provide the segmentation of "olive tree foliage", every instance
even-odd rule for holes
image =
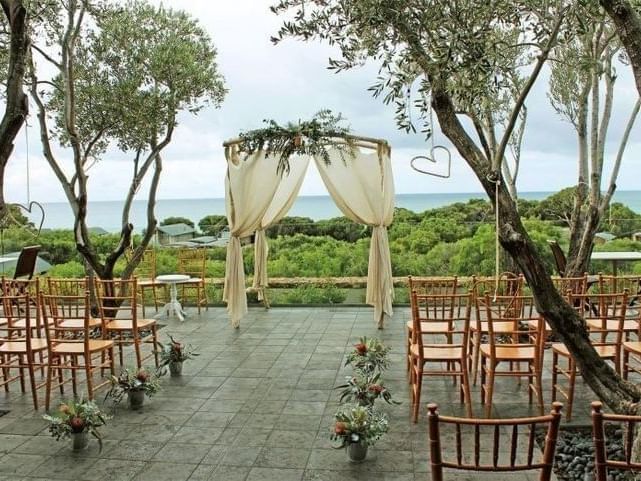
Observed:
[[[133,226],[129,221],[131,205],[146,177],[150,177],[147,206],[147,222],[142,240],[128,259],[123,278],[131,274],[153,236],[157,223],[154,211],[157,190],[162,169],[162,151],[171,143],[179,112],[186,111],[195,114],[208,105],[218,106],[224,98],[225,87],[216,63],[216,51],[210,38],[200,25],[186,13],[149,5],[142,0],[133,0],[122,5],[105,1],[69,0],[61,3],[39,27],[38,38],[42,43],[33,44],[30,71],[30,94],[36,105],[44,155],[61,185],[75,216],[74,234],[77,248],[93,271],[101,278],[112,278],[115,263],[130,245]],[[86,220],[90,188],[89,179],[92,167],[107,158],[116,148],[131,158],[131,162],[113,162],[113,169],[131,168],[131,182],[124,195],[125,201],[121,216],[122,226],[119,244],[105,259],[99,258],[90,238]],[[73,166],[68,170],[62,160],[65,155],[72,158]],[[102,179],[93,179],[94,182],[109,182]],[[61,147],[65,154],[57,154]]]
[[[600,220],[607,211],[616,188],[617,179],[628,139],[641,105],[639,100],[632,106],[626,126],[618,141],[618,149],[607,181],[604,186],[606,146],[615,93],[615,83],[617,78],[616,63],[622,52],[613,23],[596,4],[581,7],[587,14],[577,16],[577,34],[562,45],[552,50],[550,66],[551,72],[548,96],[554,109],[565,120],[570,123],[576,132],[578,147],[578,175],[576,187],[573,191],[572,207],[568,222],[570,233],[567,275],[579,275],[587,271],[595,233],[599,229]],[[583,22],[584,17],[594,19],[590,22]]]
[[[574,19],[585,13],[573,1],[503,0],[315,0],[281,0],[271,8],[275,13],[287,16],[275,40],[291,37],[307,40],[320,39],[337,47],[341,55],[329,63],[331,68],[342,70],[362,65],[367,59],[379,63],[381,77],[372,88],[375,95],[398,105],[398,126],[406,129],[409,109],[407,91],[417,85],[420,96],[412,101],[424,121],[430,106],[434,109],[441,129],[474,172],[498,212],[497,223],[500,244],[512,257],[525,276],[535,298],[537,308],[573,356],[586,381],[598,396],[614,410],[624,411],[641,399],[641,388],[624,380],[594,351],[583,320],[555,289],[545,263],[521,221],[515,200],[508,191],[502,170],[505,154],[526,99],[554,48],[565,43],[576,35]],[[473,120],[492,107],[494,100],[507,98],[509,103],[502,130],[497,130],[495,143]],[[517,82],[513,77],[515,61],[524,77]]]

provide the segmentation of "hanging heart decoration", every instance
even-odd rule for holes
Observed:
[[[9,206],[15,206],[22,210],[28,214],[32,214],[35,212],[39,212],[40,216],[39,222],[33,225],[37,225],[36,232],[34,235],[35,238],[39,237],[45,220],[45,212],[43,206],[38,202],[32,201],[27,205],[16,203],[6,204]],[[9,208],[6,212],[6,217],[0,228],[4,229],[11,224],[17,226],[25,230],[31,231],[30,223],[24,224],[16,219]]]
[[[449,178],[451,174],[451,152],[444,146],[438,145],[431,148],[428,156],[420,155],[411,159],[410,166],[416,171],[424,174],[442,178]],[[445,163],[447,164],[446,173],[428,170],[426,169],[430,166],[421,166],[421,162],[418,162],[423,160],[438,165]],[[439,151],[445,153],[439,155]]]

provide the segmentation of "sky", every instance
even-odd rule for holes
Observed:
[[[158,194],[160,199],[224,197],[224,178],[226,166],[222,145],[223,140],[236,137],[239,132],[261,127],[262,119],[271,118],[284,122],[310,118],[318,110],[326,108],[343,113],[355,134],[387,139],[392,147],[392,160],[396,191],[404,193],[480,192],[480,183],[453,148],[451,176],[448,180],[418,174],[409,165],[412,156],[427,154],[430,146],[421,134],[408,135],[395,129],[393,110],[371,96],[367,89],[375,80],[377,66],[371,65],[338,75],[327,70],[328,58],[335,52],[326,45],[288,40],[274,47],[268,39],[277,31],[282,20],[267,9],[275,0],[149,0],[153,3],[187,11],[205,27],[217,48],[219,69],[225,77],[229,91],[220,109],[209,108],[194,116],[182,114],[171,145],[165,150],[163,172]],[[546,96],[546,80],[542,77],[527,101],[529,117],[524,143],[518,187],[520,191],[554,191],[573,184],[576,178],[576,137],[571,127],[552,110]],[[21,202],[26,201],[28,185],[30,199],[42,202],[64,201],[64,195],[42,155],[36,121],[33,113],[28,126],[18,137],[15,153],[7,170],[6,194],[8,201]],[[123,156],[113,153],[106,156],[89,171],[90,200],[122,200],[130,180],[132,163],[121,160]],[[629,112],[637,96],[629,67],[620,66],[614,109],[606,151],[609,161],[614,155]],[[618,190],[641,190],[638,173],[641,169],[641,128],[638,123],[632,132],[618,184]],[[317,172],[310,167],[300,195],[325,195],[326,191]],[[450,145],[438,130],[435,136],[435,144]],[[69,154],[61,151],[61,155],[69,168]],[[146,186],[142,187],[138,198],[145,198]]]

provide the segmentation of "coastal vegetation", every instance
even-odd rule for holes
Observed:
[[[494,258],[495,239],[493,210],[488,202],[478,198],[464,203],[456,203],[418,213],[402,208],[396,208],[394,221],[389,230],[393,276],[492,275],[495,269]],[[267,230],[270,248],[268,271],[271,277],[289,278],[298,277],[359,277],[367,275],[367,269],[370,229],[354,223],[343,217],[316,221],[306,217],[287,217]],[[526,225],[550,272],[555,271],[554,261],[547,244],[548,239],[558,240],[562,246],[567,247],[569,230],[564,215],[568,190],[564,190],[540,201],[520,201],[520,208]],[[44,230],[36,240],[42,247],[40,255],[54,266],[49,275],[65,277],[80,277],[86,275],[82,259],[76,248],[72,230]],[[641,250],[641,243],[630,239],[633,233],[641,230],[641,216],[622,204],[612,203],[610,215],[603,219],[598,229],[612,233],[618,238],[595,248],[605,250]],[[288,289],[279,294],[279,302],[290,304],[325,303],[339,303],[345,299],[344,288],[311,285]],[[8,226],[3,232],[3,247],[5,252],[17,251],[22,246],[34,242],[34,230]],[[207,278],[223,278],[225,271],[225,247],[213,247],[208,250],[206,272]],[[176,251],[171,248],[157,248],[157,274],[168,274],[176,271]],[[119,241],[120,234],[92,234],[92,242],[99,256],[107,256]],[[203,233],[216,235],[226,224],[225,216],[211,215],[196,222]],[[244,256],[246,273],[253,274],[253,249],[247,248]],[[621,272],[641,273],[641,264],[621,265]],[[611,268],[606,262],[591,265],[591,272],[606,272]],[[397,301],[406,302],[407,291],[399,288]],[[115,275],[121,274],[126,264],[121,260],[116,264]],[[213,299],[220,299],[219,291],[212,288]],[[160,224],[172,223],[176,218],[163,219]],[[180,218],[181,223],[195,223],[187,218]],[[134,235],[133,244],[140,242],[140,235]]]

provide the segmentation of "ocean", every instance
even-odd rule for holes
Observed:
[[[171,216],[187,217],[196,223],[205,216],[214,214],[225,215],[225,201],[221,197],[211,199],[163,199],[157,201],[156,214],[158,221]],[[474,198],[486,198],[483,193],[448,193],[444,194],[396,194],[396,206],[419,212],[458,202],[465,202]],[[288,215],[309,217],[315,220],[325,219],[340,216],[340,212],[329,196],[301,196],[296,201]],[[117,201],[89,202],[88,211],[88,226],[99,227],[111,232],[119,232],[122,202]],[[73,227],[73,213],[66,202],[56,202],[54,203],[43,203],[45,214],[43,228],[52,229],[69,229]],[[138,200],[133,202],[130,218],[136,231],[140,232],[146,224],[146,200]],[[641,191],[623,191],[615,193],[614,201],[625,204],[635,211],[641,213]],[[539,200],[548,196],[552,192],[522,192],[519,197],[530,200]],[[32,216],[32,220],[39,223],[38,214]]]

